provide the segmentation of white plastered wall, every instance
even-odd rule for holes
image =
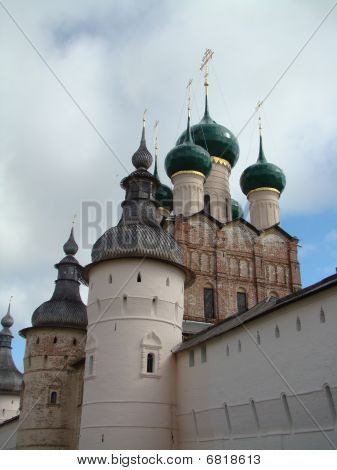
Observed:
[[[181,329],[183,313],[184,285],[184,272],[179,268],[164,262],[148,259],[122,259],[103,262],[91,269],[90,276],[88,308],[88,333],[80,441],[80,449],[167,449],[176,447],[174,419],[175,413],[175,359],[171,352],[172,348],[181,342]],[[151,351],[155,356],[153,373],[147,373],[146,364],[146,356]]]
[[[251,192],[248,196],[248,198],[250,205],[250,220],[251,224],[259,230],[263,230],[279,223],[280,221],[279,193],[271,190],[265,189],[267,190],[260,190]]]
[[[172,177],[173,189],[173,195],[174,211],[175,215],[182,215],[188,217],[201,211],[204,206],[204,176],[201,174],[190,173],[186,172],[187,173],[178,173]]]
[[[210,215],[222,223],[228,222],[232,220],[231,199],[229,183],[229,179],[231,171],[229,164],[225,164],[221,161],[216,163],[213,158],[212,168],[210,173],[206,180],[204,187],[204,191],[210,198]]]
[[[14,417],[18,415],[19,411],[20,402],[20,398],[18,395],[10,394],[0,394],[0,423],[6,420]]]

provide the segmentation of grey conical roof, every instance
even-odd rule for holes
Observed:
[[[39,306],[34,312],[32,318],[32,327],[41,327],[50,326],[58,328],[62,328],[67,327],[71,328],[86,329],[87,325],[87,312],[85,304],[82,301],[79,290],[79,279],[81,267],[76,258],[72,255],[77,253],[78,247],[74,237],[72,228],[69,238],[63,248],[66,255],[55,267],[58,271],[58,279],[54,282],[56,283],[54,292],[50,300]]]
[[[9,303],[7,314],[2,318],[1,322],[3,329],[0,333],[0,394],[20,394],[22,383],[22,375],[16,367],[12,357],[12,347],[11,345],[13,337],[10,328],[13,325],[14,321],[10,313],[11,306]]]

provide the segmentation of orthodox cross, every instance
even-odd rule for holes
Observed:
[[[214,53],[211,49],[206,49],[206,50],[203,57],[202,62],[200,69],[202,71],[204,71],[204,80],[205,92],[207,96],[209,83],[208,81],[209,67],[209,62],[212,58]]]

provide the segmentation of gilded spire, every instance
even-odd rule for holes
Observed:
[[[188,93],[188,115],[187,128],[185,142],[193,142],[193,141],[190,128],[191,110],[191,91],[192,79],[190,79],[187,85]]]
[[[258,116],[259,139],[259,153],[257,162],[259,163],[263,163],[267,162],[267,160],[264,154],[262,140],[262,115],[261,111],[262,105],[263,103],[260,101],[258,101],[256,108]]]

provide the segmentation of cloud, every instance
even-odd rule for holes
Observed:
[[[62,257],[62,246],[68,235],[73,214],[80,213],[82,201],[119,202],[124,196],[118,182],[131,168],[131,156],[139,144],[142,112],[146,106],[149,110],[147,137],[149,146],[153,149],[153,122],[159,119],[160,157],[160,172],[163,182],[168,182],[163,169],[164,156],[174,144],[186,121],[185,88],[189,78],[194,78],[192,117],[194,122],[200,119],[203,108],[203,80],[199,68],[204,48],[209,47],[216,51],[210,69],[210,111],[215,120],[238,132],[252,112],[258,100],[263,98],[330,7],[330,2],[280,2],[236,0],[206,2],[186,0],[180,2],[154,1],[56,2],[37,0],[27,3],[12,0],[8,8],[70,93],[118,156],[120,164],[5,13],[0,14],[0,39],[2,63],[0,85],[2,100],[0,115],[0,195],[1,213],[0,230],[1,282],[0,301],[4,312],[9,296],[14,293],[13,313],[22,327],[28,325],[34,308],[51,296],[56,271],[51,267]],[[287,214],[313,213],[336,207],[335,182],[337,177],[336,86],[337,68],[336,13],[325,24],[266,102],[263,111],[265,153],[268,159],[282,167],[287,175],[287,187],[281,199],[282,213]],[[258,140],[254,119],[239,137],[241,156],[231,178],[231,189],[234,198],[246,205],[238,183],[242,170],[256,160]],[[81,250],[77,256],[83,264],[90,260],[90,250]]]

